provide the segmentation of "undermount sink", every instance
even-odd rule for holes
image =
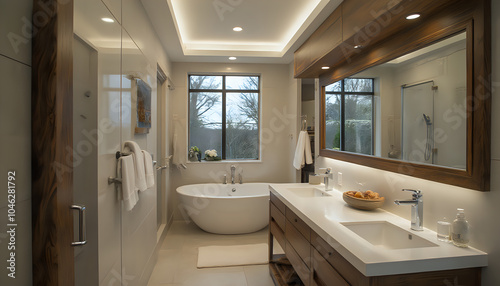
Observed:
[[[287,188],[295,195],[301,197],[318,197],[331,196],[331,194],[316,188]]]
[[[405,230],[386,221],[367,221],[363,222],[346,222],[340,223],[353,232],[373,245],[379,247],[390,249],[421,248],[426,247],[436,247],[438,245],[411,232]]]

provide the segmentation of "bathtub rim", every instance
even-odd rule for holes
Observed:
[[[190,194],[183,192],[181,192],[178,190],[184,187],[201,186],[205,185],[224,186],[230,186],[233,184],[211,183],[200,183],[198,184],[191,184],[180,186],[176,188],[176,193],[183,196],[195,198],[219,199],[233,199],[231,200],[242,198],[240,199],[249,198],[256,198],[269,197],[270,195],[270,191],[265,193],[265,194],[237,196],[218,196],[198,194]],[[269,185],[272,183],[256,182],[251,182],[247,183],[239,184],[234,184],[235,186],[242,185],[259,184],[263,184],[261,185],[267,184],[267,189],[269,189]]]

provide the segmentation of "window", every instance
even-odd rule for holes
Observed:
[[[222,160],[259,159],[259,110],[260,76],[207,75],[189,75],[189,147],[196,146],[201,150],[203,158],[205,150],[215,149]]]
[[[325,87],[325,117],[326,121],[325,130],[325,147],[329,149],[339,150],[371,155],[373,155],[373,112],[374,80],[370,78],[347,78]]]

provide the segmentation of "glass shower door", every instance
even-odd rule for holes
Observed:
[[[429,81],[412,85],[406,85],[402,86],[402,148],[403,160],[412,162],[434,164],[434,159],[433,153],[434,145],[434,140],[433,136],[434,132],[434,81]]]

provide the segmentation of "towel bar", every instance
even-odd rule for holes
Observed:
[[[122,183],[121,179],[113,177],[108,177],[108,185],[110,185],[114,183],[122,184],[120,183]]]
[[[117,151],[115,154],[115,158],[118,159],[123,156],[127,156],[132,154],[133,153],[125,152]],[[155,154],[151,154],[152,159],[154,155]],[[153,163],[155,162],[157,161],[153,161]]]
[[[118,159],[123,156],[127,156],[133,154],[131,153],[124,152],[118,151],[115,153],[115,158]]]

